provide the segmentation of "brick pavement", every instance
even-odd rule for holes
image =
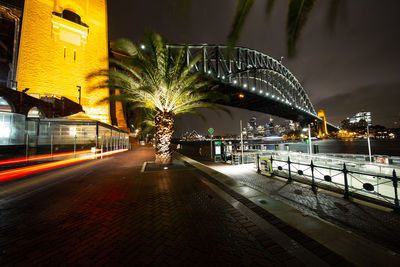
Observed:
[[[302,185],[295,183],[288,183],[284,180],[279,179],[272,177],[267,177],[256,173],[253,164],[232,166],[224,164],[212,163],[202,161],[208,166],[220,172],[225,174],[238,181],[268,194],[276,199],[288,204],[307,215],[318,217],[364,237],[390,249],[395,252],[400,253],[400,248],[399,244],[400,236],[400,215],[390,212],[363,205],[356,202],[343,199],[342,197],[329,194],[323,191],[312,191],[310,186]]]
[[[86,170],[70,174],[71,178],[35,194],[0,205],[0,266],[7,266],[86,266],[177,265],[227,265],[304,266],[302,262],[280,246],[250,220],[209,188],[194,174],[199,171],[192,168],[181,168],[177,170],[141,172],[142,162],[152,159],[152,149],[141,148],[106,159],[103,164],[97,164]],[[317,247],[325,255],[332,255],[335,259],[324,259],[330,264],[343,266],[347,264],[339,257],[308,238],[297,234],[310,250]],[[295,232],[293,228],[281,224],[272,216],[258,210],[264,219],[275,222],[281,232],[288,233]],[[237,195],[235,197],[246,204],[246,200]]]

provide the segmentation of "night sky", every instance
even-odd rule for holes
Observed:
[[[333,31],[328,27],[327,16],[329,9],[329,1],[319,0],[314,7],[298,41],[296,57],[282,61],[304,86],[316,110],[324,108],[328,121],[336,124],[362,110],[371,111],[373,116],[373,123],[393,127],[395,121],[400,121],[400,15],[400,0],[347,0],[341,8]],[[146,28],[162,34],[171,43],[198,43],[223,44],[229,32],[235,9],[236,0],[194,0],[190,1],[180,0],[125,1],[119,0],[109,1],[109,39],[113,40],[123,37],[136,41],[142,40]],[[265,13],[265,0],[256,0],[245,23],[240,40],[238,45],[255,49],[278,59],[282,56],[286,56],[286,37],[285,33],[287,6],[287,1],[278,1],[269,17]],[[217,135],[239,132],[239,119],[246,121],[252,116],[256,116],[259,122],[264,123],[270,115],[237,109],[233,109],[233,118],[225,114],[217,114],[211,111],[204,112],[207,118],[206,122],[192,115],[185,115],[177,120],[176,134],[180,134],[184,131],[194,129],[204,134],[209,127],[215,128]]]

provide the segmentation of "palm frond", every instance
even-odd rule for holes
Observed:
[[[231,26],[231,29],[227,37],[228,53],[227,57],[230,57],[233,47],[237,44],[241,34],[245,21],[250,10],[254,3],[254,0],[238,0],[236,8],[233,22]]]
[[[267,0],[265,10],[265,12],[268,18],[270,16],[273,9],[275,5],[275,0]]]
[[[126,39],[118,39],[118,40],[111,42],[111,48],[114,53],[118,53],[124,56],[130,56],[130,57],[134,56],[138,54],[138,50],[137,48],[130,40]]]
[[[289,57],[293,57],[295,53],[295,48],[303,27],[306,23],[308,17],[313,7],[316,0],[289,0],[289,3],[287,19],[287,48]]]
[[[334,32],[337,19],[338,19],[340,13],[344,14],[342,8],[347,4],[347,0],[331,0],[330,3],[327,16],[327,27],[330,32]]]

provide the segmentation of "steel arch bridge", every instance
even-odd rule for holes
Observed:
[[[292,73],[280,62],[273,58],[256,50],[240,47],[236,47],[232,48],[229,59],[227,56],[228,47],[221,45],[211,45],[207,44],[193,45],[168,44],[168,48],[172,50],[187,49],[186,58],[187,65],[196,57],[201,57],[194,67],[195,71],[203,72],[207,76],[218,83],[225,94],[229,95],[231,102],[223,104],[265,113],[305,123],[321,121],[316,112],[304,88]],[[329,128],[338,128],[328,123]]]

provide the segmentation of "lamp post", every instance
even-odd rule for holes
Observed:
[[[213,135],[211,132],[210,143],[210,154],[212,160],[213,158],[213,144],[212,146],[213,140]]]
[[[309,152],[310,156],[312,155],[312,151],[311,138],[311,127],[309,123],[308,128],[309,142]]]
[[[213,144],[212,146],[213,138],[213,134],[214,130],[213,128],[209,128],[208,130],[210,134],[210,156],[212,160],[213,158]]]
[[[370,141],[369,123],[365,118],[366,114],[367,113],[363,113],[363,118],[364,120],[367,124],[367,141],[368,145],[369,157],[369,161],[372,162],[371,146]]]
[[[244,157],[243,159],[244,154],[244,150],[243,145],[244,147],[243,140],[243,133],[242,120],[240,120],[240,127],[241,143],[241,162],[243,165],[244,161]]]
[[[367,122],[367,139],[368,145],[369,155],[369,159],[371,163],[372,161],[371,148],[370,139],[369,126]]]
[[[303,132],[308,131],[308,139],[309,149],[308,148],[309,152],[310,156],[312,153],[311,136],[311,126],[312,125],[308,124],[308,128],[304,128],[303,131],[305,131]]]

